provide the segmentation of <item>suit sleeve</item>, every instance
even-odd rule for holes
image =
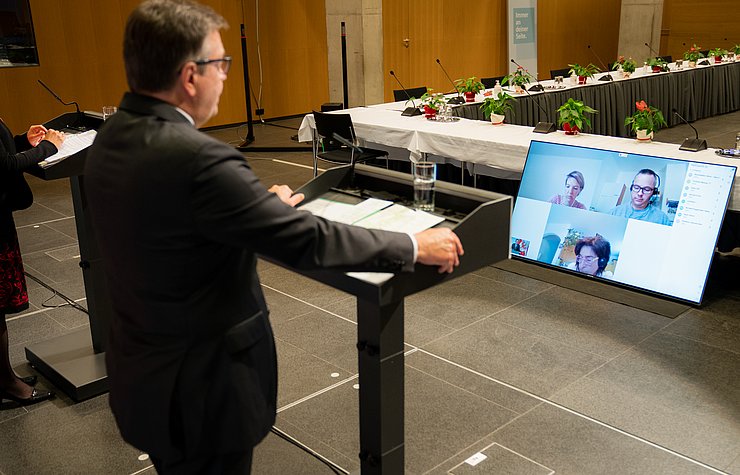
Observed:
[[[25,140],[26,148],[18,148],[21,152],[13,154],[6,150],[2,150],[3,157],[0,161],[0,169],[3,171],[22,171],[38,163],[57,152],[57,146],[46,140],[42,140],[37,147],[31,147],[27,140]],[[19,141],[17,136],[15,140],[17,146]]]
[[[330,268],[342,270],[359,270],[392,272],[413,270],[413,244],[407,234],[372,230],[331,222],[285,205],[274,193],[268,192],[242,157],[231,150],[216,150],[211,147],[201,151],[207,154],[224,155],[196,161],[191,202],[196,227],[208,238],[234,246],[247,247],[258,253],[275,259],[290,266],[301,269]]]

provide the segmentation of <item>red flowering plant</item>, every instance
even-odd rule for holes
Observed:
[[[684,53],[684,60],[695,62],[702,58],[704,58],[704,54],[700,51],[701,47],[694,44],[689,50]]]
[[[648,104],[643,100],[635,103],[637,111],[631,116],[625,117],[625,126],[631,126],[632,131],[645,130],[648,135],[653,132],[658,130],[661,126],[666,126],[667,124],[661,111],[657,108],[648,106]]]

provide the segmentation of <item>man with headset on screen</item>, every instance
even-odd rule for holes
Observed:
[[[635,176],[630,186],[631,198],[629,202],[625,200],[619,205],[610,210],[609,214],[617,216],[645,221],[665,225],[671,225],[673,221],[662,211],[657,203],[659,194],[660,178],[652,169],[641,169]]]

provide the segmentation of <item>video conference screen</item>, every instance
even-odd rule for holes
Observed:
[[[733,183],[737,167],[695,162],[552,143],[531,141],[511,224],[511,256],[537,261],[564,270],[695,303],[701,302],[711,261]]]

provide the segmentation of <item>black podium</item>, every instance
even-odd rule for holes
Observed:
[[[80,266],[82,270],[91,330],[83,329],[39,343],[27,346],[25,350],[27,360],[55,386],[77,402],[103,393],[108,390],[104,358],[105,344],[112,311],[98,251],[91,224],[84,192],[84,179],[83,174],[87,148],[46,168],[36,167],[29,172],[44,180],[69,179],[71,188],[80,253]],[[102,116],[95,113],[67,113],[45,123],[45,127],[72,133],[83,130],[96,130],[103,124]]]
[[[446,220],[438,225],[452,228],[462,241],[465,253],[453,274],[440,275],[435,267],[417,265],[414,273],[382,274],[349,274],[333,271],[299,272],[304,275],[357,297],[360,418],[360,457],[362,474],[399,474],[404,472],[404,297],[461,276],[487,265],[509,258],[512,197],[447,183],[436,182],[435,214],[445,216]],[[346,193],[337,189],[353,180],[353,188],[362,190],[361,196],[389,199],[408,205],[414,194],[410,175],[358,164],[353,177],[348,166],[330,169],[298,190],[306,195],[306,201],[321,197],[350,202],[359,202],[358,193]]]

